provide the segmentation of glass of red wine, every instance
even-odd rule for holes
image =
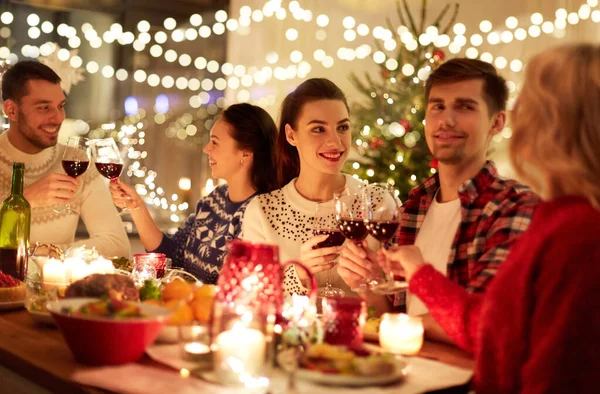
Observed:
[[[327,247],[340,246],[346,241],[344,236],[337,226],[335,215],[335,211],[330,202],[326,202],[322,203],[317,203],[315,215],[313,221],[313,236],[328,235],[327,239],[319,243],[313,247],[315,249]],[[327,278],[325,286],[319,289],[319,296],[324,297],[344,296],[346,294],[342,289],[332,286],[331,281],[331,268],[327,272]]]
[[[91,146],[92,157],[99,173],[110,180],[110,182],[116,182],[122,172],[124,164],[116,143],[113,138],[102,139],[94,140]],[[132,209],[126,206],[119,212],[119,216],[130,213]]]
[[[66,174],[72,178],[76,178],[84,173],[88,169],[89,163],[89,141],[87,138],[76,136],[72,136],[68,138],[62,157],[62,166]],[[60,208],[54,209],[55,212],[63,214],[69,214],[73,213],[78,214],[71,207],[68,202],[64,207]]]
[[[357,192],[354,192],[346,188],[343,192],[334,194],[334,204],[337,227],[346,238],[360,246],[361,242],[369,235],[365,222],[367,208],[363,198],[362,189]],[[372,279],[365,278],[351,290],[357,292],[369,290]]]
[[[363,189],[363,199],[367,207],[365,220],[365,224],[369,234],[380,241],[380,247],[385,248],[385,244],[392,240],[400,225],[401,203],[392,186],[387,183],[374,183],[367,186]],[[370,287],[373,292],[381,294],[392,294],[407,287],[406,281],[396,281],[392,272],[388,270],[384,270],[384,280],[372,281]]]

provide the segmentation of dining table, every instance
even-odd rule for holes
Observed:
[[[42,325],[34,321],[25,309],[0,311],[0,392],[7,393],[100,393],[112,392],[80,383],[72,379],[75,375],[93,371],[95,367],[77,363],[57,327],[49,325]],[[473,371],[475,361],[466,353],[451,345],[426,340],[418,356],[425,359],[435,360],[441,363]],[[135,365],[154,368],[158,371],[172,371],[172,369],[161,363],[154,361],[146,355]],[[447,388],[436,393],[467,393],[471,384],[467,383],[460,386]]]

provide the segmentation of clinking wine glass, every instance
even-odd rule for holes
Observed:
[[[343,192],[334,194],[334,204],[337,227],[345,237],[347,239],[359,246],[362,242],[370,234],[365,224],[366,212],[367,208],[364,199],[362,189],[357,192],[353,192],[346,188]],[[372,279],[363,279],[358,285],[351,289],[352,291],[361,292],[369,290]]]
[[[369,234],[380,241],[380,247],[385,248],[385,244],[393,238],[399,228],[401,209],[401,203],[394,191],[392,185],[385,183],[374,183],[367,186],[363,189],[363,197],[367,208],[365,222]],[[407,287],[407,283],[403,281],[396,281],[392,272],[388,269],[384,269],[384,281],[377,280],[377,283],[371,282],[371,290],[376,293],[383,294],[392,294]]]
[[[113,138],[98,139],[94,141],[91,148],[92,155],[97,169],[100,174],[112,182],[116,183],[122,172],[124,164],[118,148]],[[126,207],[121,210],[118,215],[121,216],[131,212],[132,208]]]
[[[84,173],[89,168],[89,139],[77,136],[72,136],[68,138],[62,158],[62,166],[66,174],[72,178],[76,178]],[[68,202],[64,207],[60,208],[54,209],[55,212],[65,214],[77,213],[71,207]]]
[[[313,220],[313,236],[328,235],[327,239],[312,247],[315,249],[327,247],[340,246],[344,243],[345,238],[341,231],[337,227],[335,216],[335,211],[331,205],[331,203],[318,203],[316,209],[315,216]],[[346,294],[342,289],[332,286],[331,281],[331,268],[327,272],[327,278],[325,287],[319,289],[319,296],[324,297],[344,296]]]

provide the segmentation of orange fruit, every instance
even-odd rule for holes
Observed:
[[[182,279],[180,278],[175,278],[163,286],[162,291],[162,298],[165,302],[173,300],[182,300],[186,301],[190,299],[192,295],[193,287]]]
[[[173,300],[165,302],[165,307],[175,312],[171,314],[167,320],[167,325],[181,325],[190,324],[194,319],[194,313],[191,307],[186,303],[179,300]]]

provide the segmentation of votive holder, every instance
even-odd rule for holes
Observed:
[[[324,327],[324,341],[330,344],[337,345],[345,345],[351,347],[361,347],[364,337],[364,328],[367,316],[367,311],[366,302],[360,298],[345,296],[347,297],[324,297],[322,300],[322,319]]]
[[[396,314],[387,313],[382,315],[379,331],[379,339],[381,347],[392,353],[406,355],[416,355],[420,350],[423,343],[424,328],[420,317],[412,317],[402,313]]]

